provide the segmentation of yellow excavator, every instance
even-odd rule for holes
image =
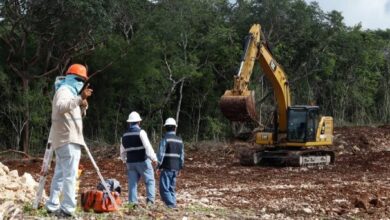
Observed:
[[[243,56],[238,73],[234,78],[234,85],[232,90],[227,90],[221,98],[219,103],[221,111],[228,120],[236,122],[258,121],[256,109],[254,91],[249,90],[248,87],[255,62],[259,62],[264,74],[271,84],[274,91],[274,95],[277,103],[277,112],[274,117],[274,124],[272,129],[268,131],[263,129],[255,134],[257,144],[264,146],[262,149],[251,154],[252,160],[254,164],[263,164],[297,166],[326,165],[334,163],[335,155],[333,151],[325,149],[327,146],[332,145],[333,139],[333,118],[329,116],[319,116],[319,106],[307,105],[291,105],[289,85],[286,74],[282,68],[273,57],[266,43],[264,35],[259,24],[254,24],[251,28],[247,37]]]

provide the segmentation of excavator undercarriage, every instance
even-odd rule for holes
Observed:
[[[245,150],[241,149],[239,156],[240,164],[244,166],[251,166],[255,165],[268,166],[290,166],[294,167],[309,166],[324,166],[334,164],[335,160],[335,155],[333,151],[329,150],[310,149],[302,148],[297,148],[291,149],[270,147],[270,148],[259,150],[247,149]]]
[[[274,150],[272,150],[257,152],[254,154],[254,158],[255,164],[264,165],[270,165],[291,166],[318,166],[329,165],[334,163],[335,156],[333,151],[313,149],[280,149]]]

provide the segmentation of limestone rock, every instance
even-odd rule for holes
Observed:
[[[34,188],[37,183],[33,178],[31,174],[27,173],[24,173],[22,177],[20,179],[21,183],[23,183],[25,185],[31,187],[29,188]]]
[[[0,170],[3,170],[7,175],[9,172],[9,168],[8,167],[4,165],[0,162]]]
[[[303,210],[304,212],[310,214],[314,212],[309,208],[303,208]]]
[[[10,184],[5,185],[5,189],[15,191],[19,189],[20,188],[17,183],[11,182],[8,183]]]
[[[31,202],[35,197],[38,186],[38,183],[34,179],[31,174],[25,173],[20,178],[17,170],[9,171],[8,167],[0,163],[0,201],[11,201],[16,204],[22,204],[26,202]],[[47,198],[45,192],[43,194],[43,198]]]
[[[18,178],[19,176],[18,171],[17,170],[13,170],[9,172],[8,176],[14,178]]]
[[[355,145],[353,147],[353,151],[357,152],[361,151],[360,148]]]
[[[205,198],[201,198],[200,201],[201,203],[208,204],[209,203],[209,199]]]

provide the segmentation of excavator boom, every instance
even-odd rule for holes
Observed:
[[[278,105],[279,125],[282,132],[286,131],[287,127],[287,116],[286,111],[290,103],[289,87],[286,75],[281,67],[273,58],[270,52],[266,47],[265,39],[262,39],[261,25],[255,23],[251,28],[248,36],[246,40],[245,48],[238,74],[234,76],[234,85],[232,90],[227,90],[221,98],[220,101],[220,108],[225,117],[232,121],[248,121],[252,120],[257,121],[257,116],[255,108],[255,100],[254,91],[249,90],[248,87],[253,68],[256,61],[260,62],[261,67],[263,70],[265,75],[272,85],[274,89]]]
[[[252,26],[246,39],[244,51],[238,72],[234,77],[234,82],[233,89],[225,91],[224,95],[220,98],[220,108],[225,117],[232,121],[242,121],[240,122],[255,120],[253,121],[257,121],[257,116],[255,108],[254,92],[249,90],[248,91],[248,87],[254,64],[257,60],[259,49],[258,51],[258,46],[260,43],[260,25],[257,24]]]

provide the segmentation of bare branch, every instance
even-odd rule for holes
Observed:
[[[21,154],[26,158],[29,160],[34,159],[39,159],[37,158],[36,158],[32,156],[31,156],[28,154],[24,152],[10,149],[5,151],[0,152],[0,156],[2,154],[10,153],[10,152],[14,153]]]
[[[116,59],[111,61],[105,65],[102,69],[96,71],[89,76],[91,77],[103,71],[111,66],[116,62],[120,60],[128,54],[128,50],[125,50],[127,51],[122,54],[121,55],[120,57]]]
[[[20,77],[23,78],[25,78],[24,74],[20,72],[21,71],[17,68],[11,63],[9,63],[10,68]]]
[[[1,111],[0,113],[1,113],[11,122],[12,126],[14,129],[17,134],[19,132],[16,125],[9,115],[4,111]]]
[[[52,73],[58,70],[59,70],[60,63],[58,63],[55,67],[48,71],[40,75],[36,76],[33,77],[36,78],[36,79],[44,77],[51,74]]]
[[[181,105],[183,96],[182,92],[183,94],[184,79],[181,82],[180,89],[180,93],[179,91],[180,96],[179,98],[179,102],[177,106],[176,119],[177,124],[179,124],[179,117],[181,109]]]
[[[167,60],[167,57],[165,53],[164,56],[164,61],[166,66],[169,73],[169,80],[173,82],[175,81],[172,79],[172,70]]]

